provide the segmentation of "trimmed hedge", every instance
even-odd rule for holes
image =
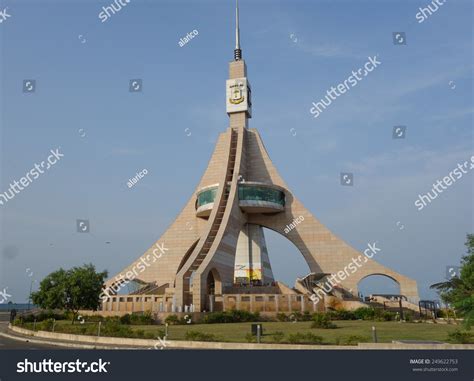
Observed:
[[[323,344],[323,338],[320,336],[315,335],[311,333],[307,333],[305,334],[301,333],[297,333],[295,334],[290,334],[288,337],[288,342],[292,344]]]
[[[207,333],[205,333],[197,331],[187,331],[185,334],[185,340],[194,341],[216,341],[216,339],[215,335]]]
[[[254,313],[246,311],[238,310],[230,310],[232,311],[214,312],[207,314],[201,322],[207,324],[224,323],[253,322],[263,321],[262,320],[258,312]]]

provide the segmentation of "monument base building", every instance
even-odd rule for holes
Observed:
[[[237,8],[236,21],[236,44],[233,61],[229,63],[229,78],[226,83],[226,99],[229,127],[220,134],[208,165],[193,195],[168,229],[142,256],[106,282],[103,298],[102,313],[119,314],[149,310],[155,312],[200,312],[233,309],[244,309],[271,313],[282,312],[323,310],[329,299],[336,298],[348,308],[361,306],[358,296],[358,282],[371,275],[385,275],[399,284],[401,295],[414,302],[419,301],[416,281],[396,272],[365,256],[336,236],[303,205],[281,177],[271,160],[258,131],[247,126],[252,114],[251,88],[247,75],[247,68],[241,52]],[[262,227],[279,233],[291,241],[304,257],[311,271],[309,276],[297,280],[294,288],[289,288],[274,279]],[[324,292],[327,297],[313,297],[321,294],[319,284],[342,271],[357,258],[363,256],[364,263],[332,289]],[[124,284],[137,284],[137,290],[127,295],[120,294]],[[137,271],[138,263],[147,261],[144,271]]]

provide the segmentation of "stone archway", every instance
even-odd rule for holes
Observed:
[[[342,280],[339,285],[356,297],[358,293],[358,284],[363,278],[376,274],[386,276],[396,281],[400,286],[400,293],[416,303],[419,299],[416,281],[398,273],[386,267],[353,248],[335,235],[312,215],[288,190],[287,197],[288,206],[285,211],[274,216],[258,215],[249,215],[249,223],[257,224],[277,232],[292,242],[298,249],[303,256],[312,272],[319,273],[340,274]],[[305,220],[286,235],[284,228],[299,216],[303,216]],[[342,275],[355,260],[359,260],[361,266],[347,276]]]
[[[376,281],[381,282],[383,279],[385,286],[381,287],[387,287],[388,285],[396,287],[396,290],[390,292],[382,291],[371,292],[367,293],[367,292],[362,293],[366,296],[376,293],[377,294],[390,294],[397,295],[395,294],[401,295],[400,290],[401,289],[399,281],[393,277],[385,274],[377,273],[372,273],[374,274],[369,274],[360,279],[357,285],[358,289],[362,294],[361,286],[361,282],[362,283],[366,280],[370,279],[372,281]],[[372,289],[375,286],[371,286]]]
[[[206,293],[207,299],[204,304],[207,311],[215,311],[215,299],[216,295],[222,295],[222,281],[219,273],[216,268],[212,268],[207,274],[206,279]]]

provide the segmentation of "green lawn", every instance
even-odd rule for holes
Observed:
[[[447,333],[455,330],[456,326],[442,324],[412,323],[357,321],[356,321],[333,321],[339,327],[335,329],[321,329],[311,328],[311,322],[263,322],[264,334],[261,342],[272,343],[272,332],[281,331],[286,335],[298,333],[312,333],[322,337],[325,344],[336,344],[338,337],[341,343],[350,336],[358,336],[365,337],[367,341],[372,341],[372,326],[376,327],[379,342],[388,342],[399,339],[440,341],[448,341]],[[206,324],[174,325],[168,327],[168,339],[173,340],[184,340],[186,331],[192,330],[215,335],[219,341],[236,342],[247,342],[246,336],[251,330],[251,323],[232,323],[228,324]],[[133,326],[133,329],[140,329],[159,332],[157,328],[163,330],[163,326]]]
[[[332,321],[339,327],[335,329],[321,329],[311,328],[311,322],[262,322],[264,330],[261,342],[266,343],[274,343],[272,334],[278,331],[283,332],[285,336],[282,342],[287,342],[288,335],[299,333],[303,334],[310,333],[323,337],[323,344],[345,344],[350,336],[359,336],[353,342],[363,341],[372,342],[372,326],[376,327],[379,342],[389,342],[400,339],[413,340],[447,341],[449,333],[460,327],[455,325],[420,323],[379,322],[367,321]],[[248,342],[246,337],[251,332],[251,323],[229,323],[225,324],[204,324],[172,325],[168,326],[168,340],[185,340],[186,331],[197,331],[207,334],[212,334],[217,341],[232,342]],[[164,325],[133,325],[128,327],[135,331],[140,330],[145,331],[146,337],[163,336]],[[85,327],[77,323],[72,326],[70,321],[56,321],[56,332],[67,332],[80,334]],[[96,332],[97,323],[86,324],[92,332]],[[25,326],[31,329],[33,324],[29,323]]]

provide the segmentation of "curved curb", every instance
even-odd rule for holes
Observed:
[[[2,332],[0,332],[0,336],[13,340],[28,343],[41,344],[46,345],[50,345],[62,347],[66,347],[84,349],[114,349],[109,347],[107,348],[102,348],[95,346],[85,344],[67,343],[55,342],[33,339],[29,339],[29,338],[12,335]]]

